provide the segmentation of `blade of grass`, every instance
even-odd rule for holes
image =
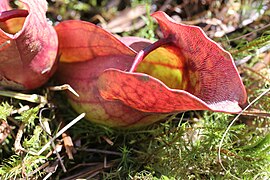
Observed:
[[[223,135],[219,144],[218,151],[218,160],[220,164],[224,171],[228,172],[228,171],[224,166],[222,162],[221,153],[221,149],[225,138],[229,131],[232,126],[240,116],[241,115],[242,115],[244,111],[245,111],[261,98],[269,92],[270,92],[270,88],[267,89],[256,98],[247,106],[233,119],[225,131]],[[234,178],[241,179],[237,177],[236,177]]]
[[[81,114],[76,118],[73,120],[59,131],[47,144],[43,146],[43,147],[37,154],[37,155],[41,155],[50,145],[53,141],[57,138],[68,129],[71,127],[79,121],[84,118],[86,114],[84,113]]]
[[[13,98],[21,100],[29,101],[30,102],[42,104],[46,104],[47,103],[47,99],[43,96],[35,94],[30,94],[32,95],[26,94],[10,91],[0,90],[0,96],[10,97]]]

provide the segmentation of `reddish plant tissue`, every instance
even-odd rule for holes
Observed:
[[[157,12],[152,15],[157,20],[165,37],[154,43],[134,37],[118,39],[101,28],[90,23],[81,21],[65,21],[56,26],[59,39],[60,66],[58,73],[58,78],[61,83],[68,83],[79,93],[80,98],[68,93],[69,101],[77,112],[87,112],[87,118],[94,122],[114,127],[136,127],[148,125],[164,118],[170,114],[190,110],[208,110],[220,112],[236,113],[242,110],[239,105],[246,103],[246,92],[230,54],[206,36],[204,32],[198,27],[181,24],[174,21],[163,12]]]
[[[57,35],[53,27],[47,23],[45,14],[47,9],[47,4],[46,0],[19,0],[22,4],[22,9],[12,9],[9,5],[9,0],[1,0],[0,3],[0,85],[2,88],[6,88],[22,90],[27,90],[36,88],[44,84],[55,71],[55,63],[58,46],[58,42]]]

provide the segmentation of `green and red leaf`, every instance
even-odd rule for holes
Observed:
[[[52,26],[48,24],[46,17],[47,4],[46,0],[21,0],[24,9],[10,9],[8,0],[1,0],[0,5],[0,80],[1,87],[25,90],[28,89],[33,89],[44,84],[53,73],[55,69],[55,65],[58,46],[58,42],[57,35]]]
[[[143,124],[148,124],[164,117],[164,115],[147,113],[143,113],[120,102],[116,102],[108,101],[102,98],[99,93],[96,85],[98,77],[108,68],[112,68],[124,70],[129,70],[131,67],[136,54],[135,51],[128,47],[127,45],[134,45],[138,48],[149,42],[142,39],[124,39],[120,41],[109,33],[96,25],[87,22],[72,20],[74,21],[64,21],[55,27],[59,37],[59,48],[60,62],[57,79],[62,83],[67,83],[71,85],[80,96],[79,98],[69,93],[69,102],[77,112],[85,112],[87,113],[86,117],[94,122],[114,127],[122,127],[129,126],[133,124],[136,126],[140,121]],[[136,46],[138,42],[141,46]]]
[[[65,21],[57,25],[55,28],[58,34],[59,42],[59,48],[61,53],[60,62],[81,62],[86,61],[102,56],[114,56],[120,55],[135,56],[135,52],[131,49],[126,46],[121,42],[109,33],[97,26],[93,24],[87,22],[75,20],[68,20],[70,21]]]
[[[246,93],[240,77],[234,64],[231,55],[220,47],[219,45],[208,38],[200,28],[176,23],[163,12],[157,12],[151,15],[157,19],[164,35],[164,38],[150,46],[146,49],[138,54],[129,73],[111,69],[105,72],[100,76],[99,83],[99,89],[102,97],[108,100],[120,100],[127,105],[145,112],[164,112],[168,113],[177,111],[190,110],[208,110],[235,113],[241,111],[240,105],[246,102]]]
[[[56,29],[59,36],[61,61],[58,76],[61,83],[68,83],[79,93],[80,97],[69,94],[69,100],[72,106],[79,112],[87,112],[87,118],[95,122],[115,127],[138,126],[148,125],[159,120],[172,113],[191,110],[208,110],[235,113],[241,111],[240,105],[246,102],[246,93],[230,54],[224,50],[216,43],[209,39],[200,28],[176,23],[163,12],[157,12],[152,15],[157,19],[165,37],[154,43],[134,37],[116,39],[114,36],[101,28],[90,23],[78,21],[67,21],[59,24]],[[139,51],[136,56],[134,51]]]

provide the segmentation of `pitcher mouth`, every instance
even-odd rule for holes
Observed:
[[[12,10],[4,11],[0,13],[0,26],[1,30],[5,32],[6,33],[14,35],[15,34],[20,31],[23,27],[25,20],[29,13],[27,10],[19,9],[14,9]]]
[[[190,93],[196,95],[196,91],[198,91],[199,82],[199,73],[195,71],[192,67],[189,62],[190,60],[186,58],[179,47],[172,41],[170,36],[166,38],[161,39],[154,43],[150,45],[138,53],[131,68],[130,72],[134,72],[143,73],[151,76],[161,81],[165,84],[170,88],[175,89],[188,91]]]

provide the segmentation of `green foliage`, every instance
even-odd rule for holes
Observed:
[[[155,33],[155,29],[157,28],[156,24],[154,22],[153,17],[152,19],[150,15],[151,13],[151,6],[152,5],[148,4],[146,6],[147,13],[146,16],[142,16],[142,18],[144,21],[146,25],[145,27],[140,29],[135,35],[136,36],[142,37],[153,41],[157,40]]]
[[[125,32],[124,31],[123,36],[136,36],[148,39],[154,42],[155,40],[156,42],[157,38],[155,34],[155,31],[157,27],[157,25],[154,21],[154,19],[150,16],[151,14],[151,1],[139,1],[135,0],[137,1],[132,1],[132,6],[137,6],[142,4],[146,6],[146,15],[141,17],[145,23],[145,26],[141,28],[137,31]]]
[[[184,179],[191,178],[199,179],[203,177],[207,179],[215,178],[214,179],[225,177],[232,178],[235,176],[241,175],[240,179],[254,177],[263,172],[267,172],[270,163],[267,156],[257,156],[258,158],[247,159],[245,154],[242,152],[247,152],[239,141],[249,133],[249,127],[242,124],[236,125],[233,126],[222,147],[222,157],[223,163],[228,171],[224,172],[216,158],[219,142],[229,122],[229,115],[217,113],[205,113],[198,123],[193,124],[189,123],[184,123],[179,126],[173,126],[170,124],[169,128],[164,128],[165,132],[161,135],[155,136],[155,140],[150,143],[152,145],[147,150],[139,148],[140,151],[147,152],[146,157],[142,158],[148,160],[144,166],[151,172],[158,174],[180,178]],[[257,153],[264,152],[269,148],[269,142],[263,141],[265,145],[263,146],[262,151],[257,151]],[[261,136],[260,132],[255,131],[254,134]],[[249,142],[249,140],[245,140],[245,144]]]
[[[91,4],[89,4],[89,3],[76,0],[60,0],[56,2],[52,1],[51,3],[49,0],[49,4],[50,3],[57,7],[57,9],[52,9],[51,12],[59,15],[58,16],[56,19],[56,20],[69,19],[69,18],[73,19],[80,18],[80,13],[89,11],[91,6],[91,5],[95,6],[96,5],[96,1],[94,0],[89,1]],[[54,19],[55,21],[55,18],[51,18]],[[56,11],[58,12],[55,12]]]
[[[121,179],[124,177],[130,177],[130,179],[189,179],[218,179],[225,178],[229,179],[237,177],[241,179],[249,179],[255,177],[265,178],[270,177],[268,173],[270,165],[269,156],[269,135],[262,133],[260,129],[255,129],[242,123],[238,123],[232,126],[221,148],[222,162],[226,170],[225,172],[217,159],[218,147],[221,139],[228,125],[234,116],[221,113],[210,113],[212,112],[194,113],[191,112],[180,117],[173,116],[167,121],[163,123],[150,126],[145,129],[129,131],[118,131],[107,129],[103,129],[103,133],[100,132],[102,127],[98,127],[89,122],[82,121],[71,128],[73,133],[78,137],[83,132],[81,136],[84,143],[84,148],[91,147],[110,150],[122,153],[122,158],[113,158],[112,160],[117,163],[116,167],[107,172],[103,172],[103,179]],[[115,143],[110,147],[101,137],[104,135]],[[89,154],[79,154],[80,158],[86,160]],[[84,132],[85,127],[89,133]],[[260,137],[256,141],[254,137]]]
[[[5,160],[3,164],[0,167],[0,177],[3,179],[18,179],[22,177],[22,175],[24,176],[28,176],[42,164],[46,161],[46,157],[38,156],[25,155],[25,157],[23,157],[16,155],[14,155],[9,158],[10,159]],[[33,178],[37,178],[42,174],[38,174],[34,176],[30,176]],[[23,171],[24,173],[24,174],[22,173]]]
[[[262,136],[253,136],[251,139],[251,140],[250,144],[244,146],[242,151],[243,155],[249,158],[253,158],[264,159],[270,161],[270,133],[267,134]]]
[[[8,136],[4,143],[0,145],[1,148],[0,155],[2,157],[0,167],[0,175],[1,179],[16,179],[25,177],[38,178],[45,172],[40,171],[36,171],[36,169],[49,160],[42,155],[36,155],[32,153],[38,151],[49,141],[49,137],[41,127],[37,120],[38,114],[41,110],[39,106],[38,106],[24,111],[19,114],[13,115],[14,121],[18,127],[19,126],[24,127],[23,132],[22,147],[24,150],[20,153],[16,155],[14,145],[15,141],[14,136]],[[3,103],[0,107],[0,113],[3,118],[10,115],[12,110],[17,109],[7,103]],[[17,130],[16,130],[11,133],[17,133]]]
[[[46,134],[42,128],[38,125],[34,127],[33,134],[31,135],[29,135],[29,137],[24,139],[23,143],[23,147],[28,150],[30,151],[37,152],[40,148],[41,147],[46,143],[43,142],[48,142],[48,136],[47,138]]]
[[[10,105],[6,102],[2,102],[2,104],[0,106],[0,120],[7,120],[7,117],[10,116],[10,115],[13,110],[13,106]]]
[[[37,115],[39,111],[39,107],[34,107],[36,108],[32,108],[26,111],[24,111],[19,115],[21,116],[17,116],[16,119],[19,120],[24,123],[30,126],[35,126],[35,123],[34,122],[37,117]]]
[[[232,48],[230,51],[234,58],[238,60],[241,59],[251,56],[249,59],[253,58],[252,59],[252,61],[246,64],[252,66],[256,61],[254,62],[257,56],[261,54],[269,49],[270,37],[270,32],[269,30],[265,30],[256,38],[251,41],[248,41],[242,34],[246,33],[251,35],[256,32],[253,32],[253,29],[247,28],[245,28],[242,33],[237,32],[228,37],[230,45],[231,44],[236,44],[236,46],[234,47],[230,47]],[[225,44],[222,45],[226,46]]]
[[[136,173],[134,177],[130,177],[131,179],[136,180],[142,180],[140,179],[149,180],[174,180],[176,179],[172,177],[168,177],[163,175],[159,178],[153,176],[152,173],[149,172],[145,170],[142,170],[144,171],[138,172]]]

